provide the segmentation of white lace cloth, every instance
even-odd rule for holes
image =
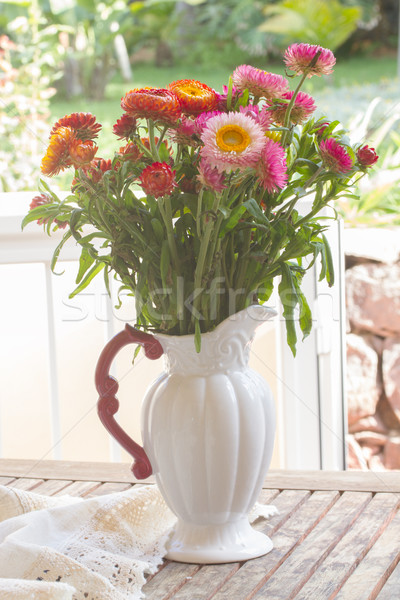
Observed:
[[[145,575],[155,572],[166,552],[165,545],[169,533],[176,520],[164,501],[155,485],[140,487],[135,486],[127,491],[83,500],[67,496],[55,498],[0,486],[0,600],[136,600],[144,597],[141,589],[145,582]],[[277,512],[274,506],[256,505],[250,516],[251,521],[261,516],[267,518]]]

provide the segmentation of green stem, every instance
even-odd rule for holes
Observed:
[[[180,276],[180,262],[178,254],[174,235],[172,217],[171,205],[169,196],[164,196],[158,203],[159,209],[165,225],[167,233],[167,237],[169,249],[173,260],[177,275]]]
[[[158,151],[158,149],[155,142],[154,127],[154,122],[150,119],[148,119],[148,129],[150,146],[153,157],[156,161],[160,161],[160,157]]]
[[[196,220],[196,229],[197,235],[200,240],[201,237],[201,223],[200,218],[201,220],[202,205],[202,201],[204,190],[203,186],[198,195],[197,207]]]
[[[204,230],[204,235],[202,240],[201,240],[199,253],[194,278],[194,288],[195,294],[200,289],[203,277],[205,263],[211,235],[214,228],[214,222],[211,217]],[[194,300],[193,307],[194,309],[193,314],[198,310],[201,300],[201,294],[197,294]],[[212,211],[215,215],[219,207],[220,197],[216,196],[213,204]],[[192,323],[195,319],[194,314],[192,316]]]

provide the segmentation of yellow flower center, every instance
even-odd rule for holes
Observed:
[[[216,143],[221,150],[225,152],[232,152],[241,153],[249,146],[251,139],[247,131],[243,128],[234,124],[230,124],[220,128],[217,132],[216,137]]]
[[[281,132],[275,131],[267,131],[265,134],[265,136],[269,138],[275,142],[280,142],[282,136]]]
[[[180,91],[185,94],[192,97],[201,97],[205,95],[204,90],[198,87],[191,85],[187,85],[182,87]]]

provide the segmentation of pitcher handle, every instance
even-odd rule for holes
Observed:
[[[146,357],[153,360],[160,358],[164,351],[159,341],[152,335],[136,329],[126,323],[125,329],[113,337],[104,348],[97,363],[95,375],[95,383],[99,396],[97,406],[99,418],[107,430],[134,459],[131,469],[136,479],[144,479],[152,475],[152,467],[149,459],[143,447],[136,443],[122,428],[117,422],[114,417],[119,408],[119,402],[116,396],[119,386],[115,378],[108,374],[112,363],[119,350],[125,346],[132,343],[140,344],[144,349]]]

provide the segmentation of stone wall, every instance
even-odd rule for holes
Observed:
[[[348,439],[348,450],[349,468],[379,470],[400,469],[400,229],[368,229],[345,229],[347,334],[347,392],[349,432]]]

